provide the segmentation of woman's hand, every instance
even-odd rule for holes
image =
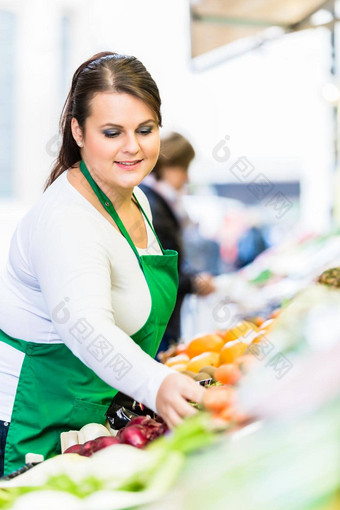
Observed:
[[[167,376],[162,383],[158,391],[156,399],[156,407],[158,412],[171,429],[181,423],[184,417],[195,414],[198,411],[188,402],[200,403],[206,390],[198,383],[189,377],[179,373],[174,373]]]

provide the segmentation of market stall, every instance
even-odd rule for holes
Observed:
[[[121,509],[129,507],[194,509],[201,508],[259,509],[334,510],[339,508],[340,473],[340,378],[338,367],[340,352],[340,329],[338,320],[340,275],[339,269],[334,268],[312,277],[307,285],[300,285],[292,297],[278,293],[275,300],[276,310],[269,312],[266,305],[262,316],[249,314],[230,328],[211,330],[163,353],[162,361],[208,387],[205,397],[196,414],[171,431],[161,419],[137,403],[119,394],[108,411],[107,426],[88,424],[79,431],[71,431],[61,434],[62,454],[39,463],[30,463],[20,471],[2,480],[0,484],[0,508],[46,508],[46,501],[51,510],[63,505],[69,509]],[[295,248],[300,254],[318,246],[318,252],[331,254],[332,248],[325,249],[325,239]],[[247,270],[247,274],[255,274],[262,262],[258,260]],[[269,256],[271,271],[280,259],[280,254]],[[260,301],[266,283],[262,281],[256,292]],[[244,279],[244,271],[233,276],[234,281]],[[335,236],[330,244],[337,244]]]

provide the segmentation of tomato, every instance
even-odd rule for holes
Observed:
[[[239,368],[233,364],[223,364],[216,368],[214,375],[215,380],[220,382],[223,384],[232,385],[236,384],[239,380],[242,374]]]
[[[234,393],[232,388],[225,387],[219,386],[208,388],[204,394],[203,401],[203,405],[206,410],[216,413],[216,412],[220,412],[224,409],[232,404],[234,400]]]
[[[213,418],[220,419],[227,422],[234,421],[235,421],[236,412],[233,406],[227,406],[219,412],[215,414],[214,414]]]

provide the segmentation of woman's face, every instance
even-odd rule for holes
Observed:
[[[158,123],[155,113],[140,99],[125,93],[100,92],[94,95],[90,103],[90,116],[86,119],[83,133],[74,117],[72,121],[72,130],[75,140],[82,143],[81,155],[91,174],[95,176],[101,182],[112,188],[123,191],[130,190],[141,182],[146,175],[150,173],[156,163],[159,153],[160,144]]]

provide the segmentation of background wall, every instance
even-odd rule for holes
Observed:
[[[10,161],[4,164],[11,167],[12,191],[8,191],[8,175],[3,173],[0,212],[1,239],[4,249],[17,220],[40,196],[58,149],[58,119],[75,69],[84,60],[98,51],[112,50],[137,56],[146,66],[158,83],[163,102],[164,131],[175,129],[189,137],[197,151],[197,157],[190,170],[192,183],[237,182],[230,168],[241,156],[245,156],[258,172],[271,182],[295,179],[301,181],[301,196],[300,223],[302,228],[322,231],[330,227],[330,208],[333,184],[332,108],[322,97],[322,89],[330,76],[330,33],[322,28],[286,36],[260,49],[201,72],[195,71],[190,60],[189,4],[186,0],[50,0],[8,1],[0,0],[0,12],[14,15],[14,23],[11,27],[13,49],[7,48],[8,21],[3,21],[1,27],[1,44],[3,52],[13,51],[14,59],[7,64],[7,72],[13,72],[11,105],[6,103],[6,89],[0,90],[6,119],[12,121],[7,147],[0,146],[0,151],[10,150]],[[213,150],[226,135],[231,155],[228,161],[218,162]],[[13,212],[8,216],[9,206]]]

